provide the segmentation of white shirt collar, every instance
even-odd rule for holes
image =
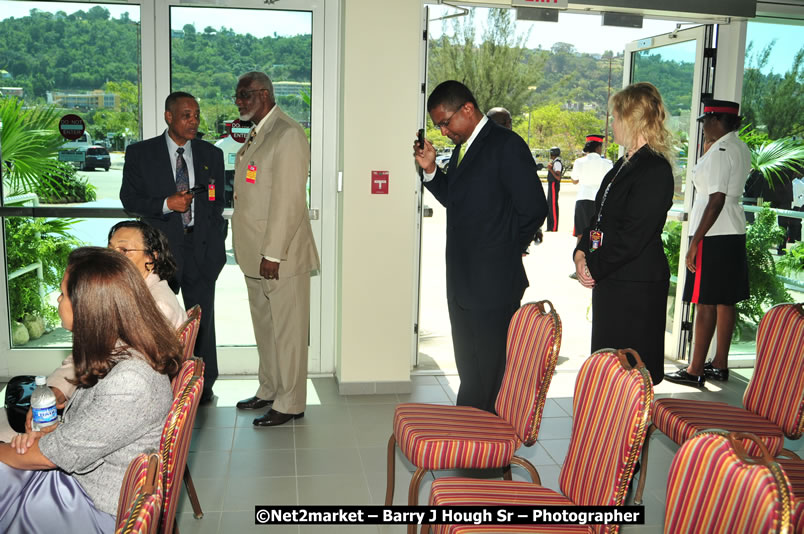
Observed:
[[[170,136],[167,129],[164,134],[168,145],[169,153],[174,157],[179,146]],[[184,149],[183,158],[192,158],[191,140],[182,145]]]
[[[471,135],[465,144],[464,155],[466,153],[478,134],[482,129],[488,121],[488,119],[484,114],[473,131]]]
[[[275,104],[271,109],[266,116],[261,119],[259,123],[255,126],[255,135],[259,133],[262,127],[268,119],[274,112],[277,108],[278,106]]]

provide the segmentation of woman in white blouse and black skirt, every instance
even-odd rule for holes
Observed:
[[[669,381],[685,385],[703,387],[706,378],[723,381],[728,379],[727,359],[736,318],[735,304],[749,297],[745,216],[740,200],[751,166],[750,150],[737,134],[740,127],[739,103],[707,98],[704,102],[704,112],[698,119],[703,125],[705,139],[712,144],[696,165],[693,178],[695,193],[689,226],[691,238],[685,261],[687,269],[683,300],[696,305],[695,338],[692,361],[686,369],[665,375]],[[713,361],[704,363],[714,332],[717,326],[717,348]]]

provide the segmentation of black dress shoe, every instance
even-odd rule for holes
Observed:
[[[281,425],[293,419],[298,419],[304,417],[304,412],[296,414],[287,414],[271,409],[265,414],[253,420],[253,425],[260,427],[268,427]]]
[[[695,387],[704,387],[705,382],[705,378],[703,375],[699,376],[691,375],[685,369],[681,369],[672,373],[668,373],[664,375],[664,379],[674,383]]]
[[[711,362],[707,362],[704,366],[704,374],[706,378],[715,380],[720,381],[727,381],[729,376],[729,369],[724,369],[714,368]]]
[[[200,404],[207,404],[211,402],[214,398],[214,393],[212,389],[204,389],[200,398]]]
[[[247,399],[242,400],[237,402],[236,406],[238,409],[251,410],[257,410],[265,408],[273,404],[273,400],[264,400],[254,396]]]

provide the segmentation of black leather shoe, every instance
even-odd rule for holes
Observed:
[[[689,374],[685,369],[681,369],[675,372],[665,374],[664,379],[678,384],[695,387],[704,387],[705,381],[705,375],[697,376]]]
[[[259,427],[268,427],[281,425],[293,419],[298,419],[304,417],[304,412],[296,414],[287,414],[271,409],[264,415],[253,420],[253,425]]]
[[[273,404],[273,400],[264,400],[254,396],[240,401],[236,405],[237,409],[250,410],[257,410],[266,408]]]
[[[711,379],[719,381],[727,381],[729,377],[729,369],[724,369],[714,368],[711,362],[707,362],[704,366],[704,374],[707,379]]]
[[[213,401],[214,397],[215,397],[214,393],[212,389],[204,389],[200,398],[200,404],[207,404]]]

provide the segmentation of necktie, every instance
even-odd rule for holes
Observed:
[[[252,128],[249,136],[247,144],[247,148],[250,147],[256,135],[256,128]]]
[[[177,191],[184,191],[189,190],[189,175],[185,160],[184,161],[183,154],[185,150],[182,146],[177,148],[176,173],[176,185]],[[182,214],[183,225],[186,227],[192,222],[192,207]]]
[[[466,149],[466,145],[464,144],[460,146],[458,158],[457,163],[459,166],[462,160]]]

